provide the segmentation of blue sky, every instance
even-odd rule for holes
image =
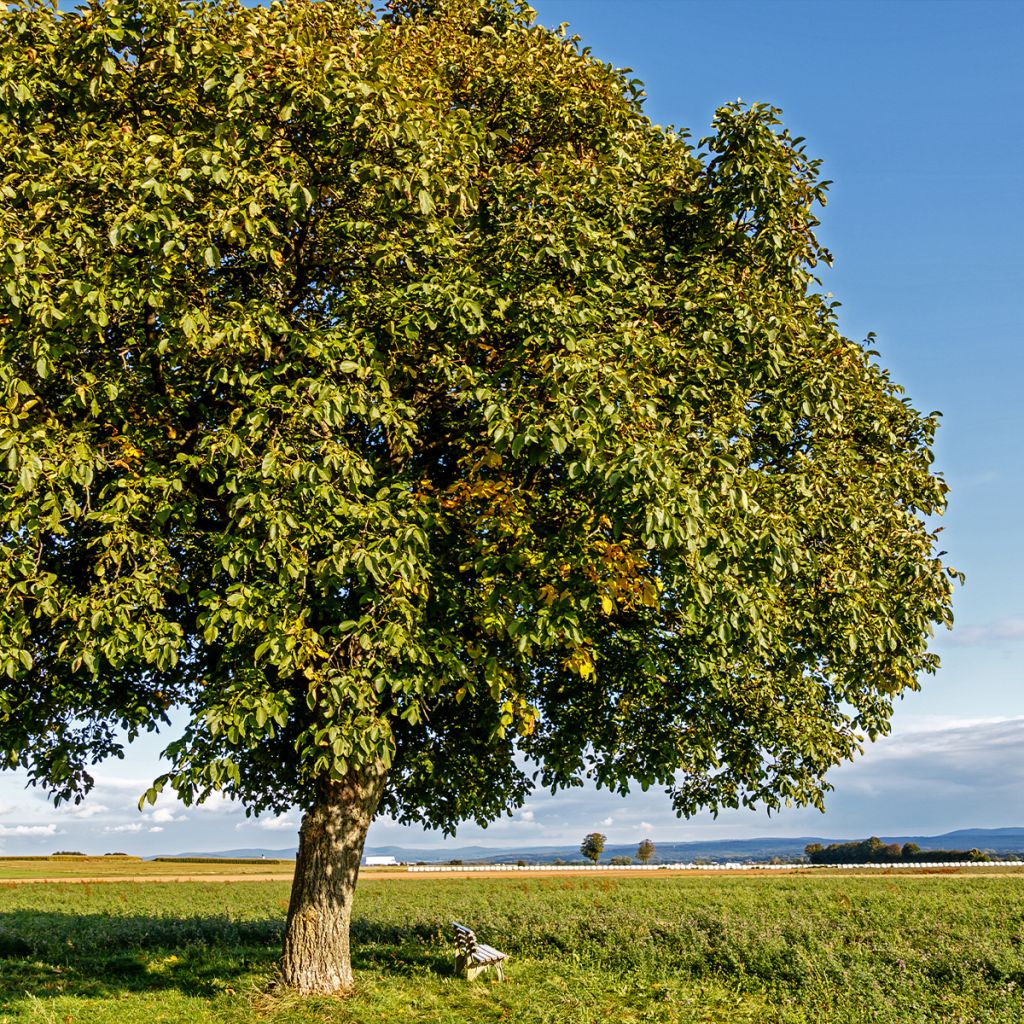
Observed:
[[[678,821],[659,791],[618,799],[589,790],[538,796],[511,820],[461,830],[457,842],[535,845],[571,841],[598,827],[616,842],[773,834],[848,836],[942,831],[967,826],[1024,825],[1024,586],[1024,552],[1019,525],[1024,497],[1024,421],[1018,396],[1024,371],[1024,78],[1019,65],[1024,46],[1024,5],[1017,2],[865,2],[653,0],[537,0],[539,20],[550,27],[566,21],[600,59],[632,69],[647,85],[646,111],[652,120],[703,135],[717,106],[733,99],[771,102],[783,109],[785,122],[824,163],[824,175],[834,181],[820,234],[837,259],[824,284],[842,303],[841,325],[852,339],[874,330],[882,360],[919,409],[943,411],[936,463],[952,487],[943,545],[969,580],[956,599],[957,628],[934,643],[944,667],[897,707],[893,735],[873,746],[859,762],[836,769],[827,814],[795,809],[772,817],[745,811]],[[62,848],[149,853],[248,846],[284,847],[293,844],[298,815],[253,822],[225,802],[185,810],[167,799],[140,815],[134,803],[156,771],[160,741],[140,743],[125,760],[97,767],[98,788],[80,808],[54,811],[15,774],[0,775],[0,851],[32,853]],[[370,842],[430,845],[440,838],[382,820],[373,826]]]

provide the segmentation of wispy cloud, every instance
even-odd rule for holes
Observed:
[[[145,826],[140,823],[126,823],[121,825],[108,826],[104,828],[104,832],[113,833],[137,833],[142,832]]]
[[[949,636],[947,642],[956,646],[972,647],[985,646],[1005,641],[1012,641],[1024,639],[1024,617],[1008,617],[993,623],[955,628]]]
[[[152,780],[141,777],[135,778],[126,778],[109,776],[101,771],[94,772],[96,790],[110,790],[127,793],[134,793],[136,797],[140,796],[152,785]]]
[[[110,807],[100,803],[92,804],[84,803],[68,811],[69,816],[78,820],[86,820],[110,811]]]
[[[192,810],[202,814],[215,815],[230,815],[241,814],[245,811],[243,805],[237,801],[228,798],[220,794],[215,794],[203,802],[192,805]]]
[[[0,826],[0,836],[27,837],[41,837],[52,836],[58,834],[57,826],[53,824],[45,825],[28,825]]]

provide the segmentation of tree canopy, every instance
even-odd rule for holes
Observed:
[[[605,847],[607,838],[604,834],[594,832],[586,835],[581,843],[580,850],[583,856],[595,863],[597,863]]]
[[[941,562],[930,517],[943,511],[946,485],[930,471],[936,416],[919,414],[866,347],[844,337],[813,273],[828,256],[813,235],[825,191],[817,163],[768,106],[724,106],[700,144],[645,117],[640,84],[507,0],[396,1],[381,13],[356,0],[294,0],[251,9],[226,0],[97,0],[69,14],[25,0],[0,13],[0,461],[0,582],[0,756],[59,799],[79,799],[91,786],[89,766],[176,711],[188,724],[167,746],[172,769],[154,784],[192,802],[223,790],[255,812],[316,807],[358,790],[367,809],[450,830],[469,817],[484,823],[518,805],[534,787],[662,785],[678,810],[821,801],[826,771],[886,729],[893,701],[938,663],[926,647],[934,626],[950,623],[951,573]]]

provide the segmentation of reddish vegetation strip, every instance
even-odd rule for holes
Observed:
[[[65,876],[6,878],[0,878],[0,886],[27,884],[58,884],[63,883],[78,884],[127,883],[167,882],[196,882],[289,881],[292,876],[290,871],[286,873],[212,874],[176,875],[77,876]]]
[[[387,881],[429,881],[439,879],[516,879],[556,877],[597,878],[615,878],[710,877],[714,875],[773,877],[780,875],[805,874],[829,878],[837,872],[806,869],[771,871],[743,868],[706,872],[666,869],[648,873],[609,870],[598,873],[552,869],[541,872],[511,872],[496,870],[418,872],[362,870],[360,876],[362,880]],[[222,873],[128,875],[0,878],[0,887],[25,884],[69,884],[201,882],[237,883],[244,882],[290,881],[293,872],[289,869],[278,873]],[[1021,871],[992,869],[975,871],[957,868],[929,868],[931,869],[888,871],[875,869],[858,872],[868,876],[905,877],[940,874],[970,874],[976,877],[990,877],[1021,876]]]

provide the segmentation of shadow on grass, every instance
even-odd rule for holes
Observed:
[[[284,921],[278,917],[243,922],[224,916],[191,917],[85,914],[34,911],[0,912],[0,1006],[31,997],[73,996],[83,998],[100,998],[126,994],[175,990],[184,995],[209,998],[243,989],[261,989],[272,983],[280,953]],[[417,929],[406,931],[356,918],[352,923],[354,970],[405,976],[420,974],[453,975],[453,954],[436,936]]]

